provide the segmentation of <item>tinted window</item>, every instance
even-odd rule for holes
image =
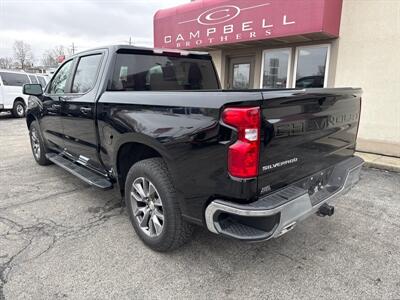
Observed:
[[[206,59],[157,55],[133,54],[118,54],[112,80],[111,90],[118,91],[143,91],[147,90],[151,91],[168,90],[187,90],[218,89],[217,79],[211,61]]]
[[[20,74],[4,72],[0,72],[0,75],[5,86],[22,86],[25,84],[31,83],[30,82],[28,76],[24,74]]]
[[[39,82],[38,81],[34,75],[29,75],[30,80],[31,78],[31,83],[35,84]]]
[[[299,48],[298,53],[298,58],[296,77],[296,87],[323,87],[325,74],[326,64],[327,59],[328,47],[326,46],[317,46],[311,47]]]
[[[49,91],[50,94],[61,94],[65,93],[66,84],[71,72],[72,63],[72,59],[71,61],[66,62],[57,73],[53,78]]]
[[[93,55],[89,56],[81,57],[76,71],[72,87],[72,93],[84,93],[92,89],[95,83],[97,75],[99,64],[100,66],[101,54],[97,55]]]
[[[41,76],[37,76],[39,82],[43,88],[46,86],[46,82],[45,79]]]

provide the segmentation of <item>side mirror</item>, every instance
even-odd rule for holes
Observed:
[[[39,84],[24,84],[23,87],[23,94],[27,95],[38,96],[42,95],[43,94],[43,90],[41,85]]]

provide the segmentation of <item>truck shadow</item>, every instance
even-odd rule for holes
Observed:
[[[11,113],[7,112],[0,112],[0,121],[3,120],[5,120],[14,119]]]
[[[192,264],[194,260],[201,258],[205,259],[204,263],[208,264],[211,268],[217,268],[222,263],[236,270],[241,269],[248,269],[250,265],[259,264],[264,267],[268,264],[279,261],[293,268],[297,268],[301,269],[311,259],[315,257],[319,257],[323,260],[326,255],[332,255],[331,251],[327,251],[331,245],[337,245],[339,241],[334,234],[329,233],[336,231],[335,224],[316,216],[312,216],[305,222],[299,223],[297,227],[280,238],[271,240],[253,243],[248,243],[228,238],[208,232],[206,228],[196,226],[191,240],[184,246],[170,253],[161,253],[153,252],[155,256],[164,256],[177,261],[185,261],[185,264]],[[87,188],[82,191],[89,198],[93,198],[97,204],[88,208],[88,214],[101,215],[101,218],[118,215],[121,217],[121,221],[127,225],[127,227],[132,229],[132,234],[130,238],[135,239],[142,246],[144,251],[148,249],[139,239],[131,226],[127,210],[117,192],[112,190],[106,192],[108,197],[99,197],[98,189],[92,188]],[[71,177],[71,180],[79,182],[79,179]],[[192,257],[195,253],[196,258]]]
[[[182,251],[190,250],[191,251],[202,249],[210,254],[213,253],[217,256],[226,257],[230,257],[229,253],[235,257],[242,257],[246,260],[260,260],[265,259],[269,256],[278,257],[282,259],[291,261],[291,263],[300,264],[307,260],[307,257],[322,253],[326,251],[325,245],[332,243],[337,243],[327,233],[334,229],[332,224],[325,224],[316,217],[310,223],[319,223],[315,227],[311,224],[301,223],[290,232],[279,238],[265,241],[249,243],[213,234],[207,231],[207,229],[199,227],[195,230],[192,240],[188,245],[184,247]]]

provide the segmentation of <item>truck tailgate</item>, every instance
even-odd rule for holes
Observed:
[[[261,194],[277,189],[295,181],[320,171],[329,169],[333,165],[353,155],[355,150],[356,140],[360,116],[361,100],[361,89],[341,88],[339,89],[320,89],[273,91],[263,91],[260,160],[260,166],[258,182],[258,189]]]

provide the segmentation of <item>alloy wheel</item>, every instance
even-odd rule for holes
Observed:
[[[140,177],[135,179],[132,185],[130,199],[132,204],[134,216],[141,230],[147,235],[151,237],[158,237],[162,233],[164,225],[164,214],[161,197],[153,183],[148,179],[144,177]]]
[[[19,117],[23,117],[24,115],[24,106],[22,104],[18,103],[16,107],[16,110],[17,114]]]
[[[40,158],[40,143],[39,138],[37,132],[35,128],[32,128],[31,131],[31,142],[33,153],[34,157],[39,160]]]

